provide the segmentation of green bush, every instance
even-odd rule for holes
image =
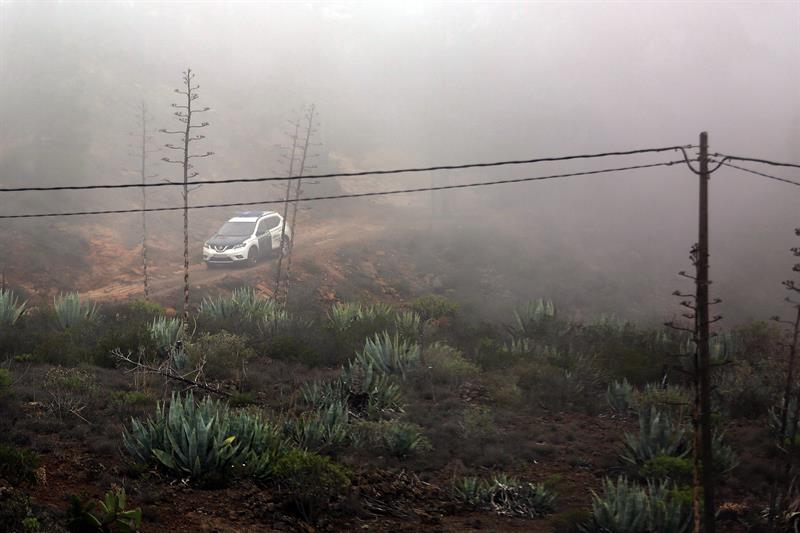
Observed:
[[[0,368],[0,397],[2,397],[9,393],[12,381],[10,371],[4,368]]]
[[[400,338],[413,343],[419,342],[422,331],[421,319],[419,314],[413,311],[401,311],[396,314],[394,320],[395,331]]]
[[[348,472],[343,468],[335,464],[328,458],[309,451],[292,449],[278,459],[273,469],[273,475],[279,486],[290,492],[295,509],[302,518],[308,521],[314,521],[329,505],[350,483]]]
[[[662,386],[662,384],[646,383],[641,391],[634,391],[633,398],[637,411],[642,412],[652,409],[668,414],[674,420],[679,423],[690,411],[692,402],[691,391],[687,388],[675,385]]]
[[[241,380],[244,368],[248,360],[255,356],[255,352],[248,346],[246,338],[224,331],[212,334],[204,334],[194,341],[185,345],[185,350],[192,367],[202,366],[207,377],[220,380],[233,379]]]
[[[693,475],[693,464],[691,458],[683,457],[677,457],[665,455],[660,455],[647,460],[639,469],[639,475],[645,479],[663,480],[665,479],[670,480],[679,485],[690,483]]]
[[[0,487],[0,531],[16,533],[36,533],[38,530],[38,522],[32,512],[31,499],[22,491],[12,487]]]
[[[412,310],[419,314],[421,321],[436,320],[455,317],[459,310],[459,304],[439,295],[426,295],[418,298],[411,302],[410,306]]]
[[[421,375],[436,384],[457,387],[466,380],[476,377],[480,370],[476,365],[464,358],[458,350],[440,342],[436,342],[424,348],[421,355],[422,363]]]
[[[93,375],[83,369],[73,368],[55,367],[48,370],[45,376],[43,386],[44,391],[48,397],[45,404],[50,412],[61,418],[69,414],[81,417],[80,413],[91,403],[95,396],[97,389],[96,382]]]
[[[0,476],[14,485],[19,485],[25,482],[31,483],[36,480],[35,472],[39,464],[39,457],[35,452],[23,449],[19,449],[11,445],[0,444]]]

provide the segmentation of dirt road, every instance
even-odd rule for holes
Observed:
[[[293,269],[299,263],[310,260],[319,265],[324,265],[333,261],[336,251],[343,245],[362,240],[368,240],[384,230],[386,226],[358,218],[326,224],[307,225],[299,229],[293,257]],[[234,280],[247,283],[269,293],[274,285],[277,258],[270,257],[261,260],[257,265],[250,267],[233,266],[208,269],[202,261],[190,264],[190,281],[192,288],[199,289]],[[116,260],[126,263],[113,265],[116,274],[110,276],[110,282],[80,293],[82,297],[94,301],[117,301],[143,296],[143,291],[138,253],[117,254]],[[150,297],[156,300],[168,298],[183,287],[183,273],[182,264],[171,261],[166,267],[152,269],[150,284]],[[105,272],[98,272],[94,279],[108,278],[109,261],[116,261],[105,254],[104,261],[99,262],[94,268]],[[94,246],[104,247],[98,240]]]

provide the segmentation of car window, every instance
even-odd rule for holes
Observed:
[[[280,221],[279,217],[275,216],[271,216],[263,220],[262,223],[264,223],[268,229],[272,230],[280,227]]]
[[[219,236],[242,237],[251,235],[255,226],[254,222],[235,222],[227,221],[220,229],[217,233]]]

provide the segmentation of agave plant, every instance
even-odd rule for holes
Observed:
[[[672,423],[668,415],[652,407],[639,411],[639,435],[626,434],[624,438],[624,450],[620,457],[623,461],[632,465],[641,466],[649,460],[659,456],[684,457],[690,453],[691,449],[686,437],[685,431],[677,425]]]
[[[157,347],[160,351],[172,349],[181,337],[182,332],[181,321],[176,318],[170,318],[163,316],[157,316],[149,326],[149,332]]]
[[[400,339],[398,335],[393,336],[386,332],[366,340],[363,350],[356,353],[355,362],[365,367],[373,366],[376,371],[387,374],[399,374],[404,379],[408,370],[418,365],[420,360],[420,346]]]
[[[614,381],[609,384],[606,395],[607,401],[612,410],[617,413],[625,414],[631,411],[634,404],[634,387],[625,378],[621,381]]]
[[[546,300],[540,299],[534,302],[531,302],[514,312],[514,322],[509,328],[511,335],[515,338],[531,338],[536,339],[545,336],[560,336],[566,332],[567,324],[558,319],[556,307],[551,300]]]
[[[680,500],[669,496],[672,487],[668,482],[648,483],[646,489],[621,477],[614,481],[606,478],[603,484],[604,492],[602,496],[593,491],[592,516],[589,522],[582,526],[583,531],[590,533],[645,533],[649,532],[670,533],[683,533],[689,531],[691,519],[690,509],[684,506]]]
[[[123,443],[128,452],[139,462],[159,465],[179,475],[196,480],[210,474],[223,474],[250,449],[237,443],[237,435],[232,433],[228,407],[225,403],[206,398],[196,403],[191,392],[184,396],[173,394],[169,406],[159,402],[155,416],[142,422],[132,418],[132,427],[123,431]]]
[[[394,322],[396,331],[400,338],[413,342],[418,342],[421,332],[421,322],[420,315],[413,311],[402,311],[396,314]]]
[[[242,287],[233,290],[229,296],[219,296],[215,298],[208,297],[203,300],[200,309],[200,313],[218,319],[239,319],[251,322],[260,322],[270,318],[274,322],[275,317],[281,316],[282,309],[276,301],[264,297],[251,287]]]
[[[93,321],[97,316],[97,309],[96,304],[89,305],[82,302],[77,292],[66,293],[54,298],[54,308],[59,325],[62,329],[66,329],[84,321]]]
[[[337,303],[332,307],[328,313],[328,322],[330,327],[337,333],[341,333],[348,330],[358,318],[361,308],[359,304],[351,302],[345,302],[343,303]]]
[[[454,496],[467,505],[474,508],[491,510],[501,515],[534,518],[546,515],[553,511],[556,496],[542,484],[538,484],[522,481],[500,473],[487,482],[473,477],[464,478],[454,485]]]
[[[454,483],[453,490],[453,494],[456,499],[468,506],[476,508],[482,507],[487,499],[486,488],[485,483],[476,477],[464,477]]]
[[[494,477],[488,485],[487,489],[488,505],[498,514],[510,516],[519,516],[534,518],[546,515],[554,510],[555,495],[542,484],[526,482],[501,474]]]
[[[430,449],[430,443],[426,437],[421,433],[419,426],[402,422],[392,421],[386,425],[382,438],[383,445],[390,454],[401,459],[413,453],[423,451]]]
[[[288,419],[285,425],[284,431],[297,446],[312,451],[341,447],[349,439],[349,415],[346,405],[341,402],[336,402],[327,406],[295,418]]]
[[[124,488],[115,488],[105,494],[104,498],[96,501],[92,500],[84,502],[76,496],[69,497],[70,506],[67,512],[67,523],[69,531],[102,532],[113,531],[123,533],[135,533],[140,531],[142,516],[141,508],[126,509],[126,496]]]
[[[13,326],[26,310],[27,302],[19,303],[18,298],[11,289],[2,289],[0,292],[0,325],[5,326]]]

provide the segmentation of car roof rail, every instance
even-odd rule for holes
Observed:
[[[273,213],[272,211],[240,211],[235,214],[235,216],[240,217],[258,217]]]

